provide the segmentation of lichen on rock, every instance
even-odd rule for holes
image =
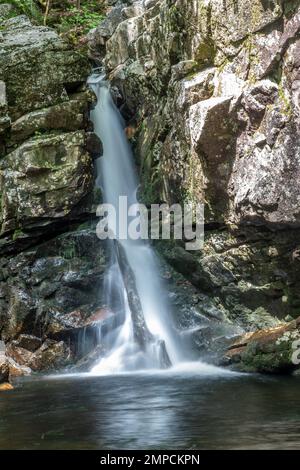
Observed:
[[[89,119],[89,110],[95,100],[95,96],[85,85],[91,66],[87,58],[61,39],[53,29],[43,26],[38,26],[12,8],[1,4],[0,57],[0,253],[0,338],[6,342],[6,364],[11,378],[65,367],[87,353],[93,346],[93,334],[87,350],[80,351],[78,337],[88,323],[89,317],[102,307],[102,300],[98,293],[101,288],[106,258],[103,247],[92,230],[94,177],[93,158],[101,154],[101,143],[95,138]],[[78,322],[67,322],[76,309],[79,313]]]

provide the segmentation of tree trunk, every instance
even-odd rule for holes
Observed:
[[[47,0],[45,13],[44,18],[44,24],[45,26],[47,22],[47,18],[49,13],[50,8],[51,0]]]

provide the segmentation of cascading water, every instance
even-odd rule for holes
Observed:
[[[111,310],[117,319],[115,326],[103,340],[106,348],[106,353],[92,371],[101,374],[155,368],[163,368],[176,364],[181,360],[179,343],[176,337],[176,332],[172,326],[160,282],[155,256],[149,244],[139,240],[128,240],[111,241],[111,257],[109,270],[106,274],[106,283],[105,287],[107,308]],[[96,94],[98,101],[91,114],[95,132],[101,140],[103,145],[103,156],[96,161],[97,175],[97,186],[101,187],[104,202],[114,206],[118,216],[119,196],[128,196],[128,206],[137,203],[136,192],[138,184],[132,152],[125,133],[123,120],[112,99],[108,84],[96,75],[92,75],[89,80],[90,85]],[[128,287],[128,279],[134,279],[134,288],[137,307],[131,299],[132,293]],[[124,271],[124,261],[127,266],[127,275]]]

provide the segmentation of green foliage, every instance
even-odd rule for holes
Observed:
[[[34,22],[40,24],[46,24],[53,27],[66,39],[75,45],[84,43],[83,39],[89,30],[97,26],[104,18],[106,9],[104,0],[82,0],[80,4],[80,9],[76,8],[76,0],[51,1],[49,10],[46,15],[46,0],[0,0],[0,3],[10,3],[15,7],[16,11],[11,14],[12,17],[18,14],[25,14]]]
[[[285,92],[283,87],[282,84],[283,83],[280,83],[279,88],[279,97],[282,105],[281,108],[282,113],[288,118],[290,119],[292,117],[293,109],[292,111],[292,106],[289,98]]]
[[[91,29],[95,27],[103,20],[104,16],[102,12],[97,10],[99,7],[99,2],[95,1],[83,2],[79,11],[73,4],[67,11],[67,14],[62,17],[61,24],[62,27],[79,27],[83,29],[83,32],[87,33]]]
[[[13,5],[17,10],[20,14],[24,14],[28,16],[38,22],[42,22],[42,15],[40,10],[36,4],[37,3],[33,0],[0,0],[0,4],[7,3],[9,3]]]
[[[47,25],[54,27],[63,38],[67,40],[75,46],[85,46],[86,42],[86,35],[90,29],[92,29],[97,26],[104,19],[106,9],[104,0],[82,0],[80,4],[80,8],[76,7],[77,2],[74,0],[68,0],[59,6],[55,3],[52,3],[46,21]]]

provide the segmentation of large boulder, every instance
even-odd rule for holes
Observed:
[[[85,81],[89,70],[89,64],[80,54],[71,49],[69,45],[60,38],[54,30],[41,26],[34,26],[26,16],[17,16],[4,21],[1,26],[0,79],[6,82],[9,113],[13,121],[32,110],[59,103],[68,100],[68,93],[77,86]]]
[[[93,184],[92,161],[84,147],[85,143],[84,131],[79,131],[72,133],[43,136],[30,139],[0,161],[1,175],[0,189],[2,196],[2,219],[1,236],[13,232],[17,238],[19,232],[36,227],[48,225],[53,221],[69,216],[72,211],[76,213],[76,208],[91,190]]]
[[[18,340],[18,346],[32,352],[39,344],[39,338],[53,337],[60,332],[66,332],[62,337],[68,342],[71,336],[66,334],[67,330],[78,330],[88,324],[90,318],[94,318],[94,312],[105,306],[101,295],[103,280],[103,275],[107,265],[107,257],[104,247],[92,229],[82,229],[77,231],[68,233],[55,238],[35,248],[11,258],[1,257],[0,300],[0,327],[4,341]]]
[[[31,371],[39,372],[43,372],[55,369],[59,369],[67,366],[70,361],[71,357],[70,349],[68,347],[63,341],[59,342],[53,340],[47,339],[34,353],[24,348],[19,346],[17,342],[13,341],[7,348],[7,356],[14,361],[11,366],[15,376],[20,375],[27,375],[31,373]],[[13,366],[14,362],[18,366]],[[22,369],[19,369],[21,365]]]
[[[9,365],[7,360],[1,356],[0,357],[0,384],[9,382]]]
[[[34,25],[26,16],[16,14],[12,15],[9,7],[2,8],[4,20],[1,25],[0,42],[0,196],[0,253],[19,251],[33,244],[44,236],[63,231],[65,223],[83,221],[89,217],[92,210],[93,171],[92,158],[101,153],[100,141],[94,138],[88,118],[89,109],[95,98],[92,92],[88,91],[85,84],[90,68],[88,60],[62,40],[55,31],[47,27]]]
[[[5,391],[10,390],[13,388],[10,382],[11,374],[10,362],[6,355],[5,347],[4,343],[0,340],[0,391]]]
[[[236,0],[234,3],[221,0],[211,0],[207,2],[201,2],[208,4],[207,9],[211,11],[211,18],[212,34],[214,41],[219,42],[223,45],[228,46],[244,39],[249,35],[259,32],[268,26],[274,23],[281,18],[283,12],[281,0]]]
[[[28,138],[40,132],[65,130],[66,131],[76,131],[85,127],[89,105],[94,99],[92,93],[88,91],[81,92],[72,94],[69,100],[62,103],[33,111],[25,114],[12,123],[11,130],[10,139],[8,142],[9,147],[13,147],[16,143],[24,141]]]
[[[246,119],[246,129],[241,133],[236,142],[236,156],[229,184],[230,195],[233,196],[231,218],[235,223],[258,223],[271,226],[292,226],[299,227],[300,215],[300,195],[297,182],[299,178],[300,152],[299,148],[300,138],[300,113],[298,91],[299,82],[298,78],[299,68],[296,49],[296,45],[291,47],[285,57],[282,80],[280,87],[271,80],[263,80],[251,87],[244,94],[242,104]]]
[[[223,363],[241,371],[249,372],[278,373],[291,372],[299,368],[300,362],[300,317],[290,323],[270,329],[249,333],[238,338],[228,349],[223,359]]]

